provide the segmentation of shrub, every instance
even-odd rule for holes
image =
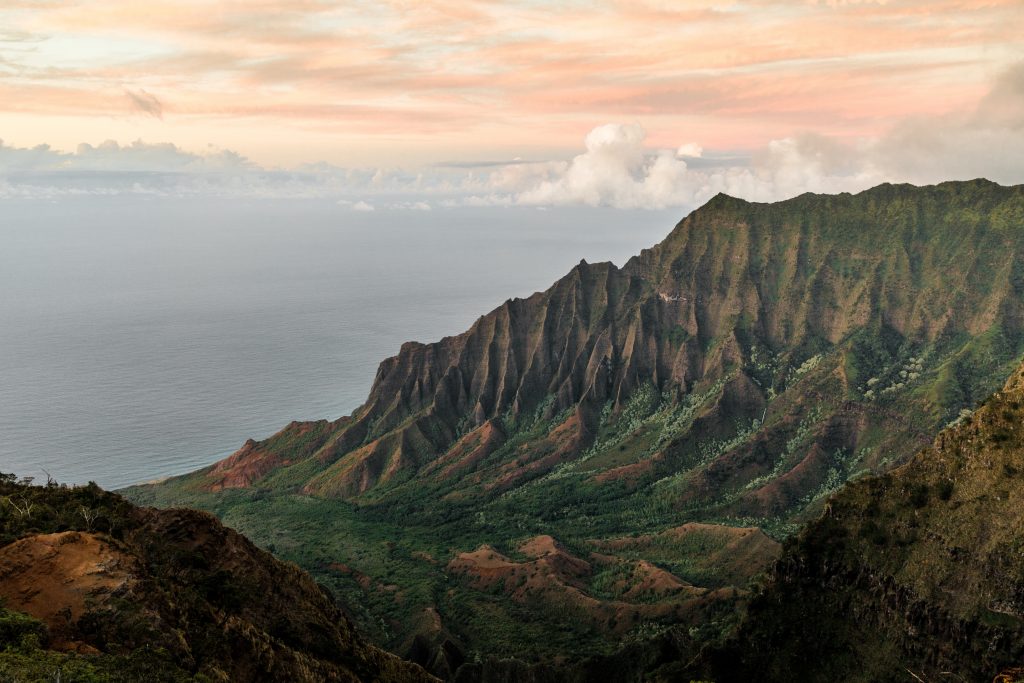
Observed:
[[[873,520],[869,520],[861,526],[859,533],[861,537],[866,539],[879,546],[886,544],[888,540],[887,533]]]
[[[14,647],[19,648],[45,646],[48,640],[48,634],[46,626],[41,622],[23,613],[0,608],[0,648]]]
[[[911,488],[910,497],[911,504],[916,508],[921,508],[928,504],[929,497],[929,487],[925,484],[921,483],[915,485]]]

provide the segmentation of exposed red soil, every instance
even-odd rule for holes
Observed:
[[[208,483],[205,488],[211,491],[217,491],[230,488],[246,488],[276,469],[293,464],[294,456],[290,449],[282,449],[271,444],[277,439],[300,440],[322,424],[315,422],[293,422],[273,437],[263,442],[257,442],[251,439],[247,440],[243,446],[229,457],[216,463],[207,476]]]
[[[656,465],[665,459],[664,452],[660,451],[653,456],[628,464],[609,469],[594,476],[592,480],[598,483],[606,483],[614,481],[624,481],[629,485],[653,471]]]
[[[538,441],[523,444],[514,458],[493,469],[479,474],[477,479],[486,482],[484,488],[489,491],[506,491],[525,478],[549,471],[557,465],[578,456],[589,435],[581,410],[576,410],[571,416]]]
[[[682,593],[692,596],[703,595],[706,591],[678,578],[673,574],[645,560],[640,560],[634,566],[632,576],[621,586],[623,597],[628,600],[638,600],[652,597],[663,598]]]
[[[24,538],[0,549],[0,597],[7,608],[26,613],[44,622],[49,628],[55,647],[81,649],[68,639],[72,624],[90,607],[101,603],[131,582],[134,560],[95,535],[70,531]]]
[[[752,577],[767,568],[772,561],[777,558],[781,550],[780,544],[755,527],[732,527],[702,523],[689,523],[654,534],[595,540],[590,543],[602,552],[673,553],[692,552],[696,541],[703,541],[704,548],[696,559],[695,566],[712,569],[720,579],[733,585],[742,586]]]
[[[529,559],[517,562],[487,545],[457,555],[448,565],[449,571],[463,576],[473,588],[486,591],[501,590],[515,601],[524,604],[541,603],[567,611],[568,618],[581,618],[611,633],[623,633],[642,621],[669,619],[686,621],[697,618],[704,608],[717,600],[736,597],[733,590],[715,591],[693,586],[648,561],[630,561],[607,555],[594,554],[591,558],[599,566],[622,564],[629,566],[625,576],[613,588],[620,597],[616,599],[595,597],[589,583],[596,573],[594,564],[571,554],[551,536],[538,536],[523,543],[517,550]]]
[[[443,455],[425,467],[423,471],[424,475],[434,475],[439,480],[444,480],[473,469],[489,455],[502,445],[504,441],[504,436],[494,420],[488,420],[484,424],[463,436]]]

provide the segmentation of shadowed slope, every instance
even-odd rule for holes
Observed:
[[[71,661],[72,667],[97,667],[116,678],[76,678],[66,671],[71,680],[322,681],[436,681],[423,670],[365,642],[327,592],[298,567],[281,562],[206,513],[192,510],[160,510],[133,508],[121,498],[94,488],[31,487],[15,484],[6,476],[0,483],[0,599],[5,609],[0,611],[0,672],[6,680],[22,680],[30,671],[20,659],[43,661],[58,656],[35,650],[41,645],[89,656]],[[12,610],[29,614],[46,625],[34,629],[43,638],[24,642],[23,634],[10,628]],[[135,670],[138,662],[148,662],[149,672]]]
[[[1024,366],[981,409],[946,431],[905,465],[888,474],[852,484],[829,502],[823,517],[806,529],[778,562],[767,590],[752,603],[746,621],[728,650],[716,658],[716,680],[747,680],[866,681],[905,681],[910,670],[921,680],[991,680],[1001,669],[1024,663],[1024,564],[1021,560],[1024,522]]]

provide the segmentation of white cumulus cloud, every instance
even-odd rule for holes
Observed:
[[[688,143],[675,150],[650,148],[645,145],[646,132],[637,124],[606,124],[593,129],[585,139],[586,151],[568,162],[513,165],[492,172],[487,188],[492,192],[474,194],[464,201],[472,205],[520,204],[525,205],[582,205],[657,209],[674,206],[696,206],[720,191],[757,201],[771,201],[807,191],[831,192],[862,189],[884,179],[869,163],[856,163],[849,158],[850,150],[825,138],[807,135],[773,141],[747,161],[726,160],[692,169],[685,158],[716,162],[695,143]]]
[[[623,208],[661,208],[669,204],[680,192],[679,184],[686,173],[686,163],[665,150],[650,154],[644,143],[646,132],[637,124],[606,124],[593,129],[585,138],[586,152],[561,165],[548,165],[539,169],[526,168],[519,171],[529,185],[516,193],[517,203],[538,205],[565,204],[608,205]],[[528,178],[531,170],[540,172],[533,178]],[[507,183],[507,176],[501,178],[501,183]]]
[[[703,147],[697,144],[692,142],[690,143],[686,143],[680,146],[676,151],[677,156],[699,158],[703,155]]]

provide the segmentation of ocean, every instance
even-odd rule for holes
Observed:
[[[365,399],[380,361],[396,353],[404,340],[430,341],[461,332],[506,299],[544,289],[581,260],[624,262],[628,257],[660,241],[683,215],[680,210],[634,211],[595,208],[435,207],[431,211],[397,208],[361,212],[325,199],[253,200],[200,197],[178,198],[117,195],[65,197],[53,201],[4,199],[0,209],[0,471],[69,483],[94,482],[111,489],[193,470],[230,454],[248,438],[265,438],[294,419],[336,418],[352,411]]]

